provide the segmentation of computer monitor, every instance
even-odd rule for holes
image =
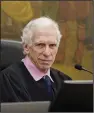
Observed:
[[[51,104],[49,108],[49,111],[52,112],[93,112],[93,80],[89,80],[81,81],[83,80],[79,81],[80,80],[76,81],[66,81],[63,83],[61,88],[60,89],[59,93],[57,94],[56,98]]]

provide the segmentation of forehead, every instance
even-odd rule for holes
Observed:
[[[34,41],[37,42],[57,42],[57,36],[56,29],[51,26],[50,27],[46,27],[39,29],[37,29],[34,33]]]

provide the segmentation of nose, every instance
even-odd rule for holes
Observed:
[[[48,56],[51,54],[51,50],[49,46],[46,46],[44,50],[43,55]]]

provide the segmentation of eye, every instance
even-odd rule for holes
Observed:
[[[41,43],[36,44],[36,46],[40,48],[41,48],[45,46],[45,44]]]
[[[56,46],[56,44],[50,44],[50,48],[55,48]]]

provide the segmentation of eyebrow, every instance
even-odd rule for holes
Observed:
[[[45,43],[45,41],[36,41],[35,43]],[[50,42],[50,43],[55,43],[56,44],[57,43],[55,40],[54,42]],[[48,41],[49,42],[49,41]]]

